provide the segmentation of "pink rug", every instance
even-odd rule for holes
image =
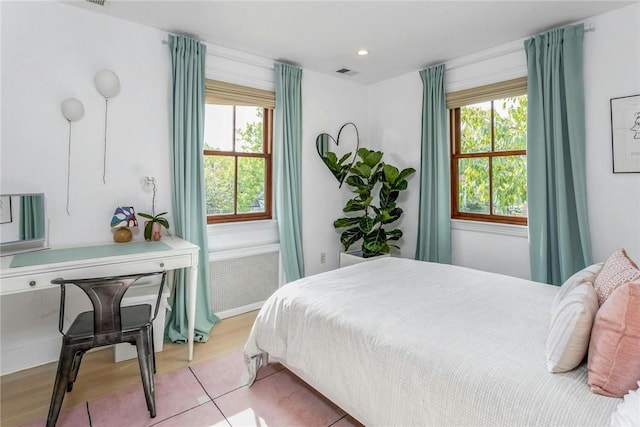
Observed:
[[[62,410],[57,423],[57,427],[138,427],[156,425],[161,427],[258,426],[262,427],[291,426],[315,426],[352,427],[360,424],[280,365],[272,364],[260,370],[257,380],[251,388],[246,386],[247,379],[242,351],[238,350],[221,357],[174,372],[155,376],[157,417],[150,418],[146,407],[143,389],[140,384],[125,388],[96,400]],[[22,426],[44,426],[45,418]]]

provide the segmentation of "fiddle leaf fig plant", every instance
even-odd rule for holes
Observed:
[[[387,230],[386,227],[400,218],[403,211],[396,203],[400,193],[408,188],[407,178],[416,172],[414,168],[406,168],[401,171],[396,167],[382,162],[383,152],[360,148],[357,152],[358,160],[350,169],[350,174],[345,181],[356,195],[346,202],[343,212],[352,215],[339,218],[333,224],[335,229],[346,229],[341,233],[340,240],[345,251],[362,238],[362,251],[363,257],[367,258],[389,253],[391,247],[400,248],[396,245],[389,243],[398,240],[404,235],[400,229]]]
[[[327,151],[321,158],[325,164],[340,183],[340,187],[345,178],[349,171],[350,166],[350,162],[346,162],[352,157],[352,153],[345,153],[339,160],[335,152]]]

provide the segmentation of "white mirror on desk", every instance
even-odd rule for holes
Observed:
[[[43,193],[32,193],[30,194],[0,194],[0,255],[4,256],[22,252],[47,248],[45,210],[45,198]]]

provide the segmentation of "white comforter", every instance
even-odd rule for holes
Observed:
[[[247,365],[252,378],[269,357],[284,364],[309,384],[364,424],[374,426],[438,426],[451,425],[490,426],[607,426],[619,400],[591,393],[587,384],[586,365],[566,374],[551,374],[545,368],[545,345],[552,301],[559,288],[516,278],[458,267],[396,258],[385,258],[305,278],[284,286],[271,296],[260,311],[245,347]]]

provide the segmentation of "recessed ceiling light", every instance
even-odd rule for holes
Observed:
[[[359,54],[357,55],[364,56],[369,54],[368,50],[364,49],[362,49],[357,52]]]

